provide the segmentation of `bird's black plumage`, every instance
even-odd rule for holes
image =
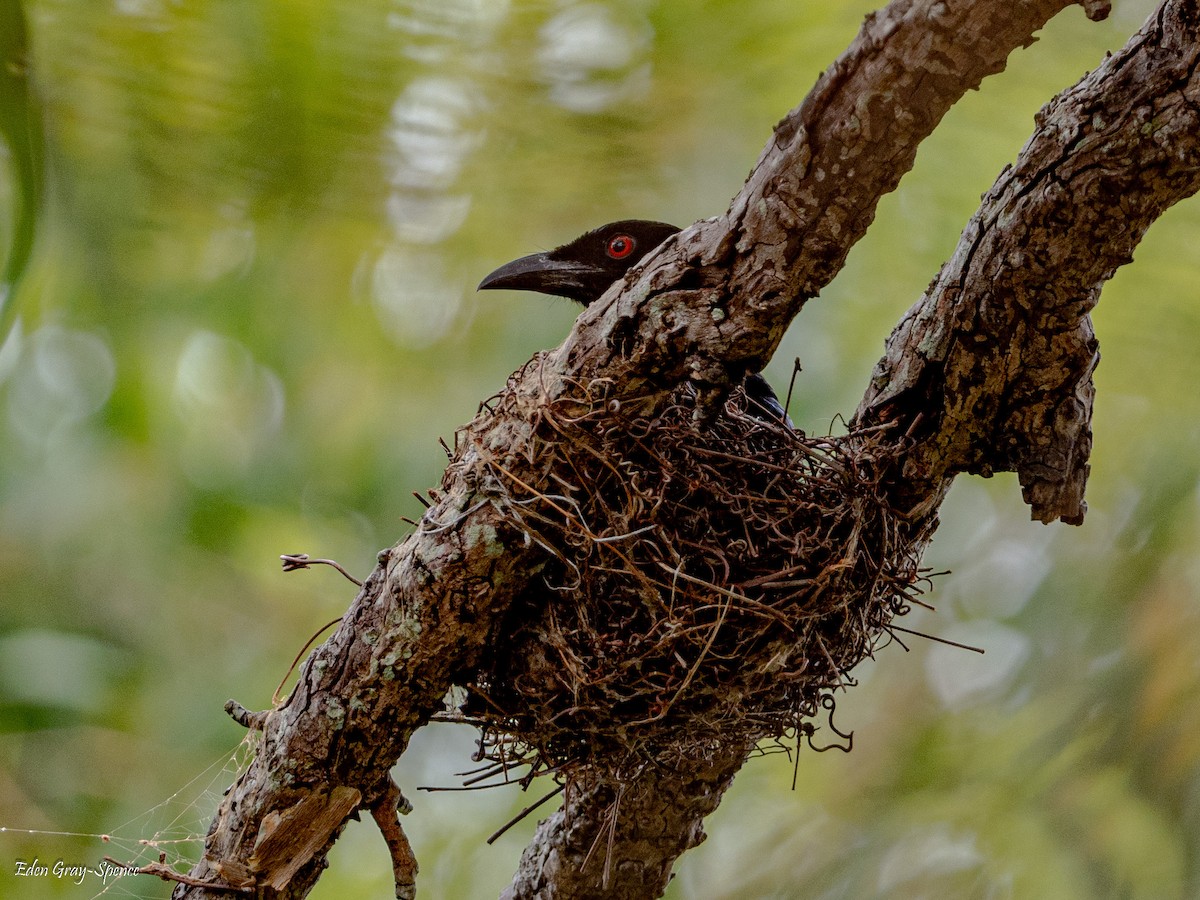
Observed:
[[[479,283],[478,290],[493,289],[527,290],[568,298],[586,306],[599,299],[605,291],[669,237],[681,231],[678,227],[666,223],[644,220],[623,220],[599,227],[556,249],[519,258],[491,272]],[[752,373],[745,378],[745,393],[750,403],[774,419],[791,423],[773,390],[760,373]]]
[[[478,289],[497,289],[528,290],[572,299],[586,306],[600,298],[607,289],[656,247],[681,229],[670,224],[640,220],[623,220],[597,228],[556,249],[519,258],[497,269],[484,278]]]

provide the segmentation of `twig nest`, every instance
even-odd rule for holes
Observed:
[[[869,434],[814,438],[748,409],[744,393],[736,390],[713,421],[697,425],[693,392],[682,388],[661,412],[649,417],[612,403],[604,385],[591,385],[543,410],[532,443],[518,452],[545,463],[545,477],[536,491],[492,459],[484,476],[516,529],[548,554],[540,588],[517,605],[472,688],[464,711],[484,725],[484,755],[507,763],[532,762],[558,769],[575,761],[653,756],[730,741],[756,742],[801,733],[829,693],[846,684],[848,671],[878,645],[893,617],[905,613],[918,594],[920,553],[928,534],[927,524],[907,522],[879,500],[877,447]],[[510,393],[501,403],[522,402]]]

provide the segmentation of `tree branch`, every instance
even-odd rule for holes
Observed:
[[[1127,261],[1152,222],[1170,206],[1200,190],[1200,83],[1197,79],[1200,39],[1195,2],[1166,2],[1124,48],[1037,114],[1037,129],[1015,164],[1002,173],[963,233],[956,251],[920,302],[910,309],[891,337],[856,416],[859,425],[894,419],[907,429],[920,416],[916,445],[906,454],[897,483],[896,503],[918,514],[936,504],[956,472],[1016,471],[1035,519],[1081,524],[1086,508],[1083,498],[1091,444],[1092,374],[1100,356],[1089,316],[1104,283]]]
[[[862,34],[780,127],[727,214],[692,227],[581,316],[565,345],[516,372],[494,407],[462,430],[436,502],[413,535],[382,557],[333,637],[312,654],[287,702],[264,717],[261,751],[225,798],[192,879],[242,886],[273,884],[279,897],[303,897],[315,882],[352,806],[379,810],[392,789],[387,772],[451,685],[469,682],[487,648],[502,640],[505,615],[548,559],[506,511],[499,470],[540,491],[552,482],[551,464],[535,455],[533,435],[546,408],[572,388],[608,380],[619,403],[652,408],[685,379],[697,384],[706,415],[740,372],[766,361],[793,315],[836,273],[873,216],[878,201],[911,165],[918,145],[961,94],[995,71],[1066,1],[948,4],[931,0],[898,0],[866,22]],[[1094,349],[1085,319],[1100,285],[1129,254],[1150,221],[1170,203],[1194,190],[1197,142],[1194,54],[1197,41],[1194,1],[1173,3],[1120,55],[1050,108],[1044,153],[1039,136],[992,193],[936,287],[899,327],[859,414],[862,422],[907,422],[918,442],[892,490],[919,515],[932,510],[953,472],[1014,466],[1041,516],[1074,515],[1086,467],[1086,423]],[[675,857],[702,838],[701,824],[745,758],[748,747],[718,747],[667,772],[649,766],[635,776],[580,767],[573,775],[564,808],[543,823],[508,896],[641,896],[664,887]],[[1148,90],[1127,112],[1107,107],[1102,92],[1140,80],[1173,86],[1162,96]],[[222,888],[177,887],[175,897],[222,896]],[[295,859],[277,859],[279,847],[299,847]],[[264,845],[272,851],[269,871],[258,866]],[[1046,424],[1056,437],[1047,443],[1038,432]],[[1184,73],[1175,57],[1194,60]]]
[[[878,203],[913,165],[918,147],[956,102],[989,75],[1001,72],[1011,51],[1034,43],[1034,33],[1072,0],[954,3],[937,0],[896,0],[869,17],[848,50],[822,75],[804,102],[781,121],[744,186],[724,215],[695,224],[644,267],[645,274],[628,289],[610,291],[620,302],[592,304],[560,350],[558,360],[566,374],[620,375],[632,395],[669,388],[684,377],[720,396],[747,371],[764,368],[794,316],[839,272],[850,250],[871,224]]]
[[[661,896],[671,877],[672,865],[679,855],[704,841],[703,819],[715,810],[751,748],[737,745],[717,747],[698,758],[678,760],[678,767],[667,770],[650,764],[635,772],[614,773],[586,767],[570,784],[561,809],[539,824],[536,836],[524,852],[512,884],[502,895],[503,900],[531,897],[607,898]]]

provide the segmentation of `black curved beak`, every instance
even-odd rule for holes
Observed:
[[[592,266],[576,261],[554,259],[547,253],[539,253],[519,258],[498,268],[486,276],[479,284],[477,290],[497,289],[526,290],[576,299],[600,273]]]

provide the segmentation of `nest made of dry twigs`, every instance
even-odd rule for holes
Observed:
[[[812,732],[811,720],[853,667],[887,638],[890,621],[916,603],[922,578],[918,563],[929,528],[896,515],[880,498],[881,443],[866,434],[814,438],[748,408],[744,393],[735,390],[713,421],[695,422],[695,394],[684,387],[656,414],[644,415],[612,402],[606,384],[592,384],[542,409],[530,445],[518,451],[545,474],[536,489],[495,458],[487,462],[487,479],[516,532],[533,542],[549,557],[539,585],[511,613],[504,633],[473,685],[464,712],[484,728],[480,755],[507,765],[521,763],[558,770],[576,761],[654,755],[738,740],[750,748],[761,740]],[[523,402],[510,393],[500,405]]]

